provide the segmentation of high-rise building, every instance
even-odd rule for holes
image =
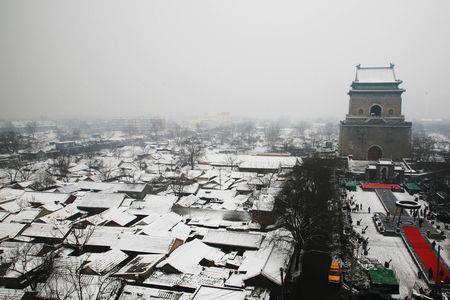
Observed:
[[[355,79],[348,94],[350,96],[349,109],[346,119],[340,122],[340,137],[339,146],[341,155],[352,155],[354,159],[365,160],[378,160],[382,158],[397,160],[409,156],[411,148],[411,122],[406,122],[402,112],[402,93],[406,91],[398,86],[403,82],[396,77],[393,64],[387,67],[365,67],[357,66]]]

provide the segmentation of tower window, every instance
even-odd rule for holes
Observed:
[[[358,112],[359,115],[363,115],[364,114],[364,110],[363,109],[359,109]]]
[[[389,114],[391,117],[394,113],[394,110],[392,109],[389,110]]]
[[[381,106],[377,105],[373,105],[370,110],[370,115],[373,116],[381,116],[381,112],[382,110]]]

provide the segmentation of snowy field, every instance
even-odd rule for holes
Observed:
[[[377,212],[386,213],[386,212],[381,202],[373,191],[362,191],[358,186],[357,192],[348,192],[348,197],[353,196],[353,200],[362,205],[362,210],[352,213],[352,218],[355,225],[355,229],[358,233],[362,233],[362,229],[368,226],[364,236],[369,238],[368,249],[369,247],[368,257],[375,258],[379,260],[383,265],[385,261],[390,261],[392,258],[391,266],[397,275],[400,285],[400,294],[392,296],[395,298],[402,299],[406,296],[410,297],[410,292],[416,282],[425,286],[424,282],[418,279],[418,269],[406,247],[400,237],[390,237],[379,234],[376,229],[372,219],[373,213]],[[397,196],[401,194],[401,200],[412,199],[415,198],[406,193],[393,193]],[[355,222],[361,219],[361,225],[357,226]],[[368,213],[368,207],[371,207],[371,214]]]

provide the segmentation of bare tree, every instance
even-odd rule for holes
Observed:
[[[22,135],[14,130],[10,130],[0,134],[0,152],[5,153],[13,154],[18,152],[23,146],[24,142]]]
[[[254,135],[256,130],[256,126],[254,122],[250,120],[248,120],[238,124],[237,126],[240,133],[246,140],[248,144],[252,145],[254,142]]]
[[[280,168],[277,172],[273,172],[266,174],[262,175],[260,174],[252,178],[252,180],[249,184],[250,187],[254,190],[265,188],[270,188],[276,180],[278,177],[279,172],[280,174]]]
[[[4,171],[8,174],[8,175],[10,182],[15,182],[19,180],[29,180],[33,172],[32,168],[30,163],[23,160],[20,154],[15,158],[11,159],[9,164],[9,168]]]
[[[88,160],[88,167],[98,172],[101,180],[104,181],[111,179],[116,172],[116,168],[113,166],[106,164],[102,159],[93,157]]]
[[[84,154],[84,156],[88,161],[88,163],[94,159],[95,159],[96,155],[98,155],[97,151],[95,151],[95,148],[93,144],[91,144],[86,150]]]
[[[80,222],[74,223],[69,233],[66,238],[70,245],[74,247],[75,248],[75,252],[78,256],[79,255],[83,253],[85,247],[93,235],[96,229],[96,227],[91,225],[90,226],[82,227],[83,221],[84,220],[80,220]]]
[[[88,156],[87,165],[90,169],[96,170],[100,169],[104,166],[104,162],[100,159],[99,159],[94,156]]]
[[[306,129],[309,129],[310,125],[308,122],[304,121],[300,121],[295,127],[296,130],[298,135],[301,136],[303,136]]]
[[[336,125],[330,122],[327,122],[323,127],[323,134],[328,138],[326,139],[330,140],[332,135],[336,132]]]
[[[324,244],[329,239],[328,222],[330,222],[328,206],[328,202],[333,196],[333,186],[330,180],[334,169],[335,162],[331,160],[314,159],[305,160],[302,166],[295,166],[291,175],[285,183],[281,191],[275,199],[274,213],[277,220],[277,225],[284,228],[290,232],[294,240],[295,252],[295,258],[299,259],[302,251],[305,247],[309,248]]]
[[[61,179],[66,182],[68,182],[70,171],[69,172],[71,160],[70,156],[61,155],[56,158],[52,160],[46,171],[52,176],[57,179]]]
[[[180,155],[181,163],[183,166],[188,165],[190,166],[191,170],[193,170],[195,165],[199,159],[203,157],[204,155],[204,148],[202,142],[198,137],[194,135],[189,138],[185,139],[182,143],[182,147]]]
[[[289,152],[294,146],[293,139],[291,136],[283,140],[283,149],[285,152]]]
[[[235,133],[234,132],[234,126],[230,126],[232,127],[224,127],[218,128],[217,132],[216,133],[217,139],[219,143],[219,144],[223,145],[227,141],[234,138]]]
[[[34,139],[35,137],[37,125],[35,121],[32,121],[27,123],[25,128],[27,133]]]
[[[268,144],[273,150],[277,142],[280,136],[280,128],[278,124],[277,123],[273,123],[266,127],[265,130],[265,136]]]
[[[156,119],[154,120],[150,120],[150,123],[148,127],[148,131],[147,136],[153,140],[158,140],[160,133],[163,128],[163,126],[161,122],[158,122],[160,121]]]
[[[38,296],[46,299],[63,300],[100,300],[115,299],[118,293],[124,284],[124,282],[120,279],[107,276],[85,275],[83,272],[84,263],[82,263],[74,269],[64,268],[52,273],[38,294]]]
[[[86,265],[89,261],[89,255],[79,256],[84,253],[84,248],[92,236],[96,228],[95,226],[88,226],[85,228],[80,227],[78,223],[73,226],[67,238],[70,245],[75,248],[75,253],[81,258],[74,263],[69,263],[62,258],[56,257],[55,258],[53,271],[39,292],[38,296],[45,298],[58,300],[73,299],[82,300],[87,299],[91,300],[102,299],[108,299],[116,297],[118,292],[124,283],[121,280],[109,277],[108,275],[103,276],[87,275],[83,273]]]
[[[38,284],[41,279],[52,271],[55,254],[54,249],[49,246],[41,244],[25,243],[17,243],[16,247],[12,248],[9,252],[3,254],[2,264],[2,268],[6,268],[6,271],[12,274],[17,274],[25,280],[27,286],[30,286],[31,290],[36,290]]]
[[[115,176],[113,175],[116,174],[116,168],[111,166],[104,166],[97,171],[99,171],[100,179],[103,181],[107,181]]]
[[[444,160],[447,165],[450,165],[450,145],[448,145],[448,148],[443,151],[442,154],[441,154]]]
[[[12,183],[17,181],[19,174],[20,176],[19,170],[18,170],[15,168],[7,168],[9,169],[4,169],[4,173],[8,176],[9,182]]]
[[[175,196],[180,197],[182,196],[186,186],[187,186],[193,183],[194,181],[189,179],[182,173],[181,173],[177,176],[172,178],[168,178],[167,181],[168,185],[168,189],[172,191],[173,192]]]
[[[176,144],[178,145],[180,144],[183,137],[182,130],[181,126],[179,124],[175,123],[173,125],[173,132],[175,139]]]
[[[36,175],[35,181],[34,184],[34,189],[37,190],[46,190],[54,186],[55,185],[55,181],[52,175],[47,172],[38,172]]]
[[[227,153],[225,157],[225,162],[229,168],[233,169],[239,166],[241,163],[242,162],[236,154],[232,153]]]
[[[425,161],[425,162],[429,161],[433,154],[434,146],[435,148],[435,143],[433,139],[429,136],[425,134],[417,134],[413,136],[412,143],[412,158],[419,161]]]

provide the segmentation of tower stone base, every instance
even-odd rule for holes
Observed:
[[[344,120],[340,125],[340,152],[342,156],[352,155],[354,159],[365,160],[376,160],[376,157],[370,157],[370,155],[379,150],[381,150],[381,154],[379,158],[383,158],[397,160],[410,156],[411,123],[405,122],[400,125],[382,124],[377,125],[371,124],[364,125],[360,124],[346,124]]]

